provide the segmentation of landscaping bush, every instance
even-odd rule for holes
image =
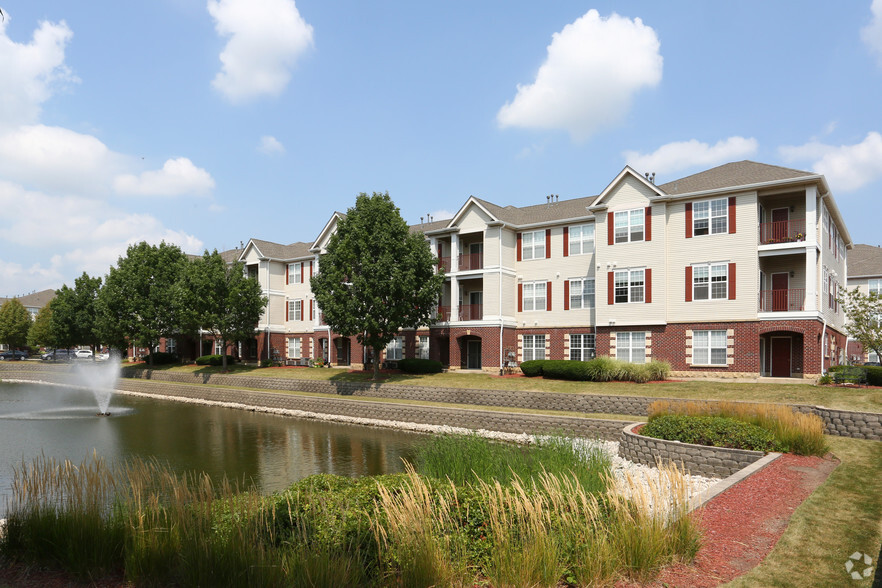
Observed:
[[[877,386],[882,386],[882,367],[878,366],[863,366],[866,370],[867,374],[867,381],[868,385]]]
[[[217,354],[213,355],[205,355],[197,358],[195,362],[197,365],[204,366],[208,365],[213,366],[220,366],[223,364],[223,360],[222,355]],[[227,355],[227,364],[230,365],[236,360],[232,355]]]
[[[775,451],[780,450],[773,433],[761,427],[726,417],[710,416],[665,415],[652,418],[640,431],[641,435],[656,438],[693,444],[759,451]]]
[[[399,369],[406,373],[420,374],[441,373],[443,369],[441,361],[427,359],[415,358],[407,358],[399,361],[398,363]]]
[[[175,353],[167,352],[154,352],[144,359],[149,365],[152,359],[152,365],[166,365],[180,362],[179,361],[179,357]]]
[[[521,361],[520,368],[526,377],[534,377],[541,376],[543,371],[543,365],[546,360],[530,360],[522,362]]]

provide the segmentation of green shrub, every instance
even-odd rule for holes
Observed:
[[[882,367],[878,366],[864,366],[864,369],[866,369],[867,375],[867,381],[868,385],[877,386],[882,386]]]
[[[520,368],[526,377],[534,377],[541,376],[543,372],[543,366],[546,360],[530,360],[522,362],[521,361]]]
[[[213,366],[218,366],[222,365],[222,356],[218,354],[213,355],[207,355],[197,358],[195,362],[197,365],[204,366],[208,365]],[[231,355],[227,355],[227,364],[229,365],[233,363],[236,359]]]
[[[152,365],[166,365],[180,362],[179,361],[179,357],[175,353],[169,352],[154,352],[144,359],[149,364],[152,360]]]
[[[443,369],[441,361],[427,359],[415,358],[407,358],[399,361],[398,365],[401,370],[406,373],[422,374],[437,373],[441,373]]]
[[[621,379],[622,367],[624,363],[606,356],[599,356],[594,359],[589,361],[588,371],[591,381],[604,382]]]
[[[778,447],[773,433],[761,427],[726,417],[674,415],[661,415],[653,418],[640,430],[640,434],[645,436],[693,444],[760,451],[777,451]]]

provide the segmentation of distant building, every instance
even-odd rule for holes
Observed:
[[[54,299],[57,292],[53,289],[48,289],[37,292],[33,292],[27,295],[14,297],[18,299],[31,315],[32,320],[35,319],[40,310]],[[0,306],[13,298],[0,297]],[[0,344],[0,350],[6,350],[6,344]]]
[[[864,294],[874,293],[882,295],[882,247],[860,244],[856,244],[849,253],[848,260],[847,288],[851,289],[856,288]],[[848,355],[850,363],[880,362],[879,356],[874,352],[864,349],[860,343],[850,339],[848,343]]]

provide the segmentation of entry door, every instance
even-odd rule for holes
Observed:
[[[789,307],[789,273],[776,273],[772,274],[772,311],[787,311]]]
[[[467,369],[481,369],[481,340],[469,340],[467,343]]]
[[[337,354],[337,365],[350,365],[350,360],[349,356],[350,348],[350,342],[348,338],[338,338],[335,343]]]
[[[779,208],[772,211],[772,221],[773,225],[772,238],[778,242],[782,242],[788,235],[789,208]]]
[[[772,377],[791,377],[791,337],[773,337],[771,340],[771,373]]]

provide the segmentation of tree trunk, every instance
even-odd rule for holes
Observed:
[[[226,343],[226,339],[221,338],[222,363],[222,372],[227,373],[227,362]]]
[[[373,347],[374,354],[373,361],[373,374],[372,381],[379,381],[380,356],[381,348],[377,347]]]

